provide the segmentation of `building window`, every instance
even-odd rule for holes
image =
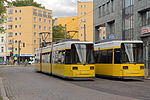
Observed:
[[[42,28],[40,24],[39,27],[40,31]]]
[[[82,22],[82,19],[79,21]]]
[[[21,36],[21,32],[19,32],[20,37]]]
[[[46,33],[44,33],[44,37],[46,37]]]
[[[21,13],[21,10],[18,11]]]
[[[7,9],[7,14],[12,14],[13,12],[13,10],[11,9]]]
[[[111,0],[111,12],[114,12],[114,0]],[[127,1],[129,0],[125,0]]]
[[[99,19],[101,16],[101,5],[99,8]]]
[[[82,15],[82,12],[79,14]]]
[[[146,12],[141,13],[142,19],[142,26],[150,25],[150,11],[146,11]]]
[[[133,39],[134,27],[134,7],[133,3],[134,5],[134,0],[124,0],[123,13],[123,26],[124,24],[123,30],[122,39],[124,40],[128,40]]]
[[[17,51],[17,48],[15,48],[15,51]]]
[[[84,19],[84,22],[86,22],[86,19]]]
[[[12,37],[13,35],[13,33],[12,32],[8,32],[8,37]]]
[[[86,15],[86,12],[84,12],[84,15]]]
[[[9,39],[8,42],[8,44],[13,44],[13,40],[11,39]]]
[[[34,24],[34,29],[36,29],[36,24]]]
[[[1,42],[4,42],[4,37],[1,37]]]
[[[38,16],[42,17],[42,11],[40,10],[38,10]]]
[[[13,20],[13,18],[11,17],[7,17],[7,22],[12,22]]]
[[[34,53],[36,50],[36,48],[34,48]]]
[[[16,45],[17,44],[17,40],[15,40]]]
[[[16,31],[15,36],[17,36],[17,32]]]
[[[15,28],[17,28],[17,25],[15,25]]]
[[[21,21],[21,17],[19,17],[20,22]]]
[[[37,18],[35,16],[34,18],[34,22],[37,22]]]
[[[39,34],[39,38],[40,37],[43,35]]]
[[[15,17],[15,21],[17,21],[17,17]]]
[[[48,20],[44,19],[44,23],[48,22],[46,21]]]
[[[81,27],[81,31],[83,28],[84,27]]]
[[[86,5],[84,5],[84,8],[86,8]]]
[[[36,36],[36,32],[34,32],[34,36]]]
[[[42,22],[42,20],[43,19],[39,18],[39,22]]]
[[[80,5],[80,8],[82,8],[82,5]]]
[[[51,27],[49,27],[49,32],[51,29]]]
[[[49,34],[49,38],[51,38],[51,34]]]
[[[8,25],[8,29],[12,29],[13,27],[13,25]]]
[[[19,25],[19,28],[21,28],[21,25]]]
[[[36,44],[36,40],[34,40],[34,44]]]
[[[33,15],[37,16],[37,9],[33,9]]]
[[[4,47],[1,47],[1,52],[4,52]]]
[[[43,12],[43,17],[46,17],[47,19],[48,14],[47,16],[47,12]]]
[[[51,20],[49,20],[49,24],[51,24]]]
[[[52,17],[51,13],[48,13],[48,18],[51,18]]]
[[[48,27],[44,26],[44,30],[48,29],[46,28]]]
[[[17,13],[17,10],[15,10],[15,13]]]

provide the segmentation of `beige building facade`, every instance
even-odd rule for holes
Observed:
[[[58,17],[56,20],[56,25],[62,25],[65,29],[65,24],[66,26],[67,35],[70,36],[71,39],[78,39],[78,19],[77,18],[79,17],[75,16],[73,17]]]
[[[87,1],[80,2],[82,1],[78,1],[77,8],[78,22],[79,35],[79,39],[82,41],[84,40],[93,42],[93,1],[89,1],[85,2]]]
[[[20,42],[20,57],[24,58],[29,57],[34,57],[34,52],[36,48],[39,48],[42,36],[46,38],[47,34],[43,34],[41,35],[38,33],[45,32],[50,32],[50,33],[47,38],[46,42],[51,42],[52,40],[52,11],[50,10],[40,8],[31,6],[25,6],[23,7],[15,7],[7,8],[7,17],[6,34],[7,32],[6,38],[7,46],[6,54],[9,59],[11,53],[13,53],[14,56],[18,56],[18,50],[19,40]],[[23,42],[26,45],[24,46],[23,47]]]

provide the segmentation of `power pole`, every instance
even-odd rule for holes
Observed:
[[[65,40],[67,36],[66,30],[67,26],[65,23]]]
[[[84,23],[84,41],[86,41],[86,25]]]
[[[18,44],[18,63],[20,66],[20,45],[21,41],[19,41]]]

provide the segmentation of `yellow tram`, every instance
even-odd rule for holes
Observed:
[[[144,78],[144,74],[145,74],[144,70],[143,51],[143,42],[141,41],[122,41],[114,40],[112,41],[108,41],[96,43],[94,46],[95,58],[96,62],[95,66],[95,70],[96,76],[102,76],[118,78],[129,79],[135,79],[135,78],[139,79]]]
[[[37,50],[35,56],[36,54],[35,60],[36,58],[36,65],[35,63],[36,69],[36,71],[47,73],[65,78],[74,79],[92,79],[95,77],[95,73],[94,56],[94,46],[92,42],[76,41],[72,41],[67,40],[57,43],[51,43],[53,44],[46,46],[48,47],[40,48],[41,49]]]

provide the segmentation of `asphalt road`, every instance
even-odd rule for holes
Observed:
[[[0,65],[0,76],[3,80],[3,82],[7,95],[10,100],[150,100],[150,80],[138,81],[129,80],[125,81],[119,80],[104,79],[100,78],[96,78],[95,81],[72,81],[66,80],[59,78],[35,72],[33,67],[12,67],[6,66],[8,67],[1,67]]]

